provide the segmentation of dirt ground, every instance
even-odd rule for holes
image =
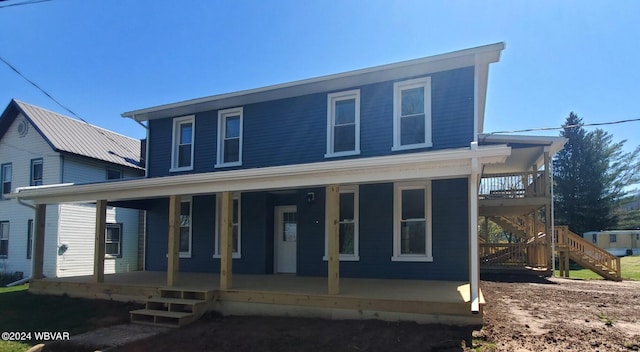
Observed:
[[[554,278],[535,282],[482,281],[481,286],[488,303],[485,307],[485,325],[480,329],[459,328],[446,326],[374,321],[329,321],[317,319],[259,317],[224,317],[208,316],[193,325],[127,345],[117,351],[362,351],[640,351],[640,282],[579,281]],[[466,343],[473,338],[472,347]]]

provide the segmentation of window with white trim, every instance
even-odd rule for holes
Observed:
[[[232,240],[232,258],[241,258],[241,193],[233,193],[233,203]],[[216,196],[216,218],[215,241],[215,247],[214,258],[220,258],[221,254],[220,223],[221,225],[221,196]]]
[[[393,261],[433,261],[432,252],[431,205],[431,181],[425,181],[414,183],[399,183],[394,185],[394,218]]]
[[[32,259],[33,245],[34,223],[34,219],[29,219],[27,225],[27,246],[26,259]]]
[[[218,111],[218,151],[216,167],[221,167],[240,166],[242,163],[242,150],[243,128],[243,108],[235,108]]]
[[[190,258],[192,253],[191,249],[192,247],[192,201],[191,197],[181,199],[180,214],[180,228],[179,251],[179,256],[185,258]]]
[[[348,185],[346,186],[340,186],[339,201],[339,258],[343,261],[355,261],[359,260],[359,185]],[[328,234],[325,230],[325,251],[324,260],[328,260]]]
[[[352,90],[343,92],[333,93],[328,95],[327,118],[327,151],[325,157],[336,157],[348,155],[360,154],[360,90]]]
[[[9,233],[9,221],[0,221],[0,258],[8,258],[8,253]]]
[[[393,146],[392,150],[402,150],[406,149],[432,147],[431,124],[431,86],[430,77],[425,77],[401,82],[394,83],[394,97]]]
[[[171,167],[170,171],[184,171],[193,169],[194,153],[195,120],[195,119],[193,115],[173,119],[172,161]]]
[[[111,223],[106,225],[105,242],[105,258],[115,258],[122,257],[122,223]]]
[[[31,173],[30,186],[39,186],[43,184],[43,160],[42,158],[38,158],[36,159],[32,159],[31,162]]]
[[[11,162],[6,164],[2,164],[1,169],[2,190],[2,194],[0,195],[0,199],[4,199],[4,195],[7,194],[11,193],[12,187],[12,166]]]
[[[617,241],[617,234],[609,234],[609,242],[612,243],[618,242]]]

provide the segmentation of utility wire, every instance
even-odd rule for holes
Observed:
[[[53,1],[51,0],[30,0],[32,1],[27,1],[20,3],[13,3],[5,5],[0,5],[0,8],[3,8],[15,6],[26,5],[44,2]]]
[[[135,155],[135,153],[125,146],[119,143],[109,136],[105,134],[103,130],[91,124],[83,118],[64,105],[52,96],[52,95],[42,88],[36,83],[28,78],[20,72],[17,68],[12,65],[1,56],[0,57],[0,61],[3,62],[22,78],[28,82],[57,104],[64,109],[74,116],[89,126],[93,128],[107,139],[114,143],[133,155]]]
[[[534,128],[518,130],[504,131],[498,131],[487,133],[488,134],[499,134],[516,133],[529,132],[540,131],[555,130],[559,130],[569,128],[580,127],[597,126],[619,124],[632,122],[636,122],[640,121],[640,117],[635,119],[631,119],[621,120],[609,122],[593,123],[583,124],[565,125],[558,127],[550,127]]]

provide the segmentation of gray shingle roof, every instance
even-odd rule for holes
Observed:
[[[139,140],[124,136],[116,133],[57,113],[19,101],[14,100],[23,114],[41,134],[56,151],[66,152],[133,168],[142,169],[140,165],[140,157],[141,145]]]

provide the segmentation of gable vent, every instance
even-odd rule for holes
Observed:
[[[28,123],[25,119],[23,119],[19,121],[17,127],[17,132],[20,137],[24,137],[27,135],[28,131],[29,124]]]

